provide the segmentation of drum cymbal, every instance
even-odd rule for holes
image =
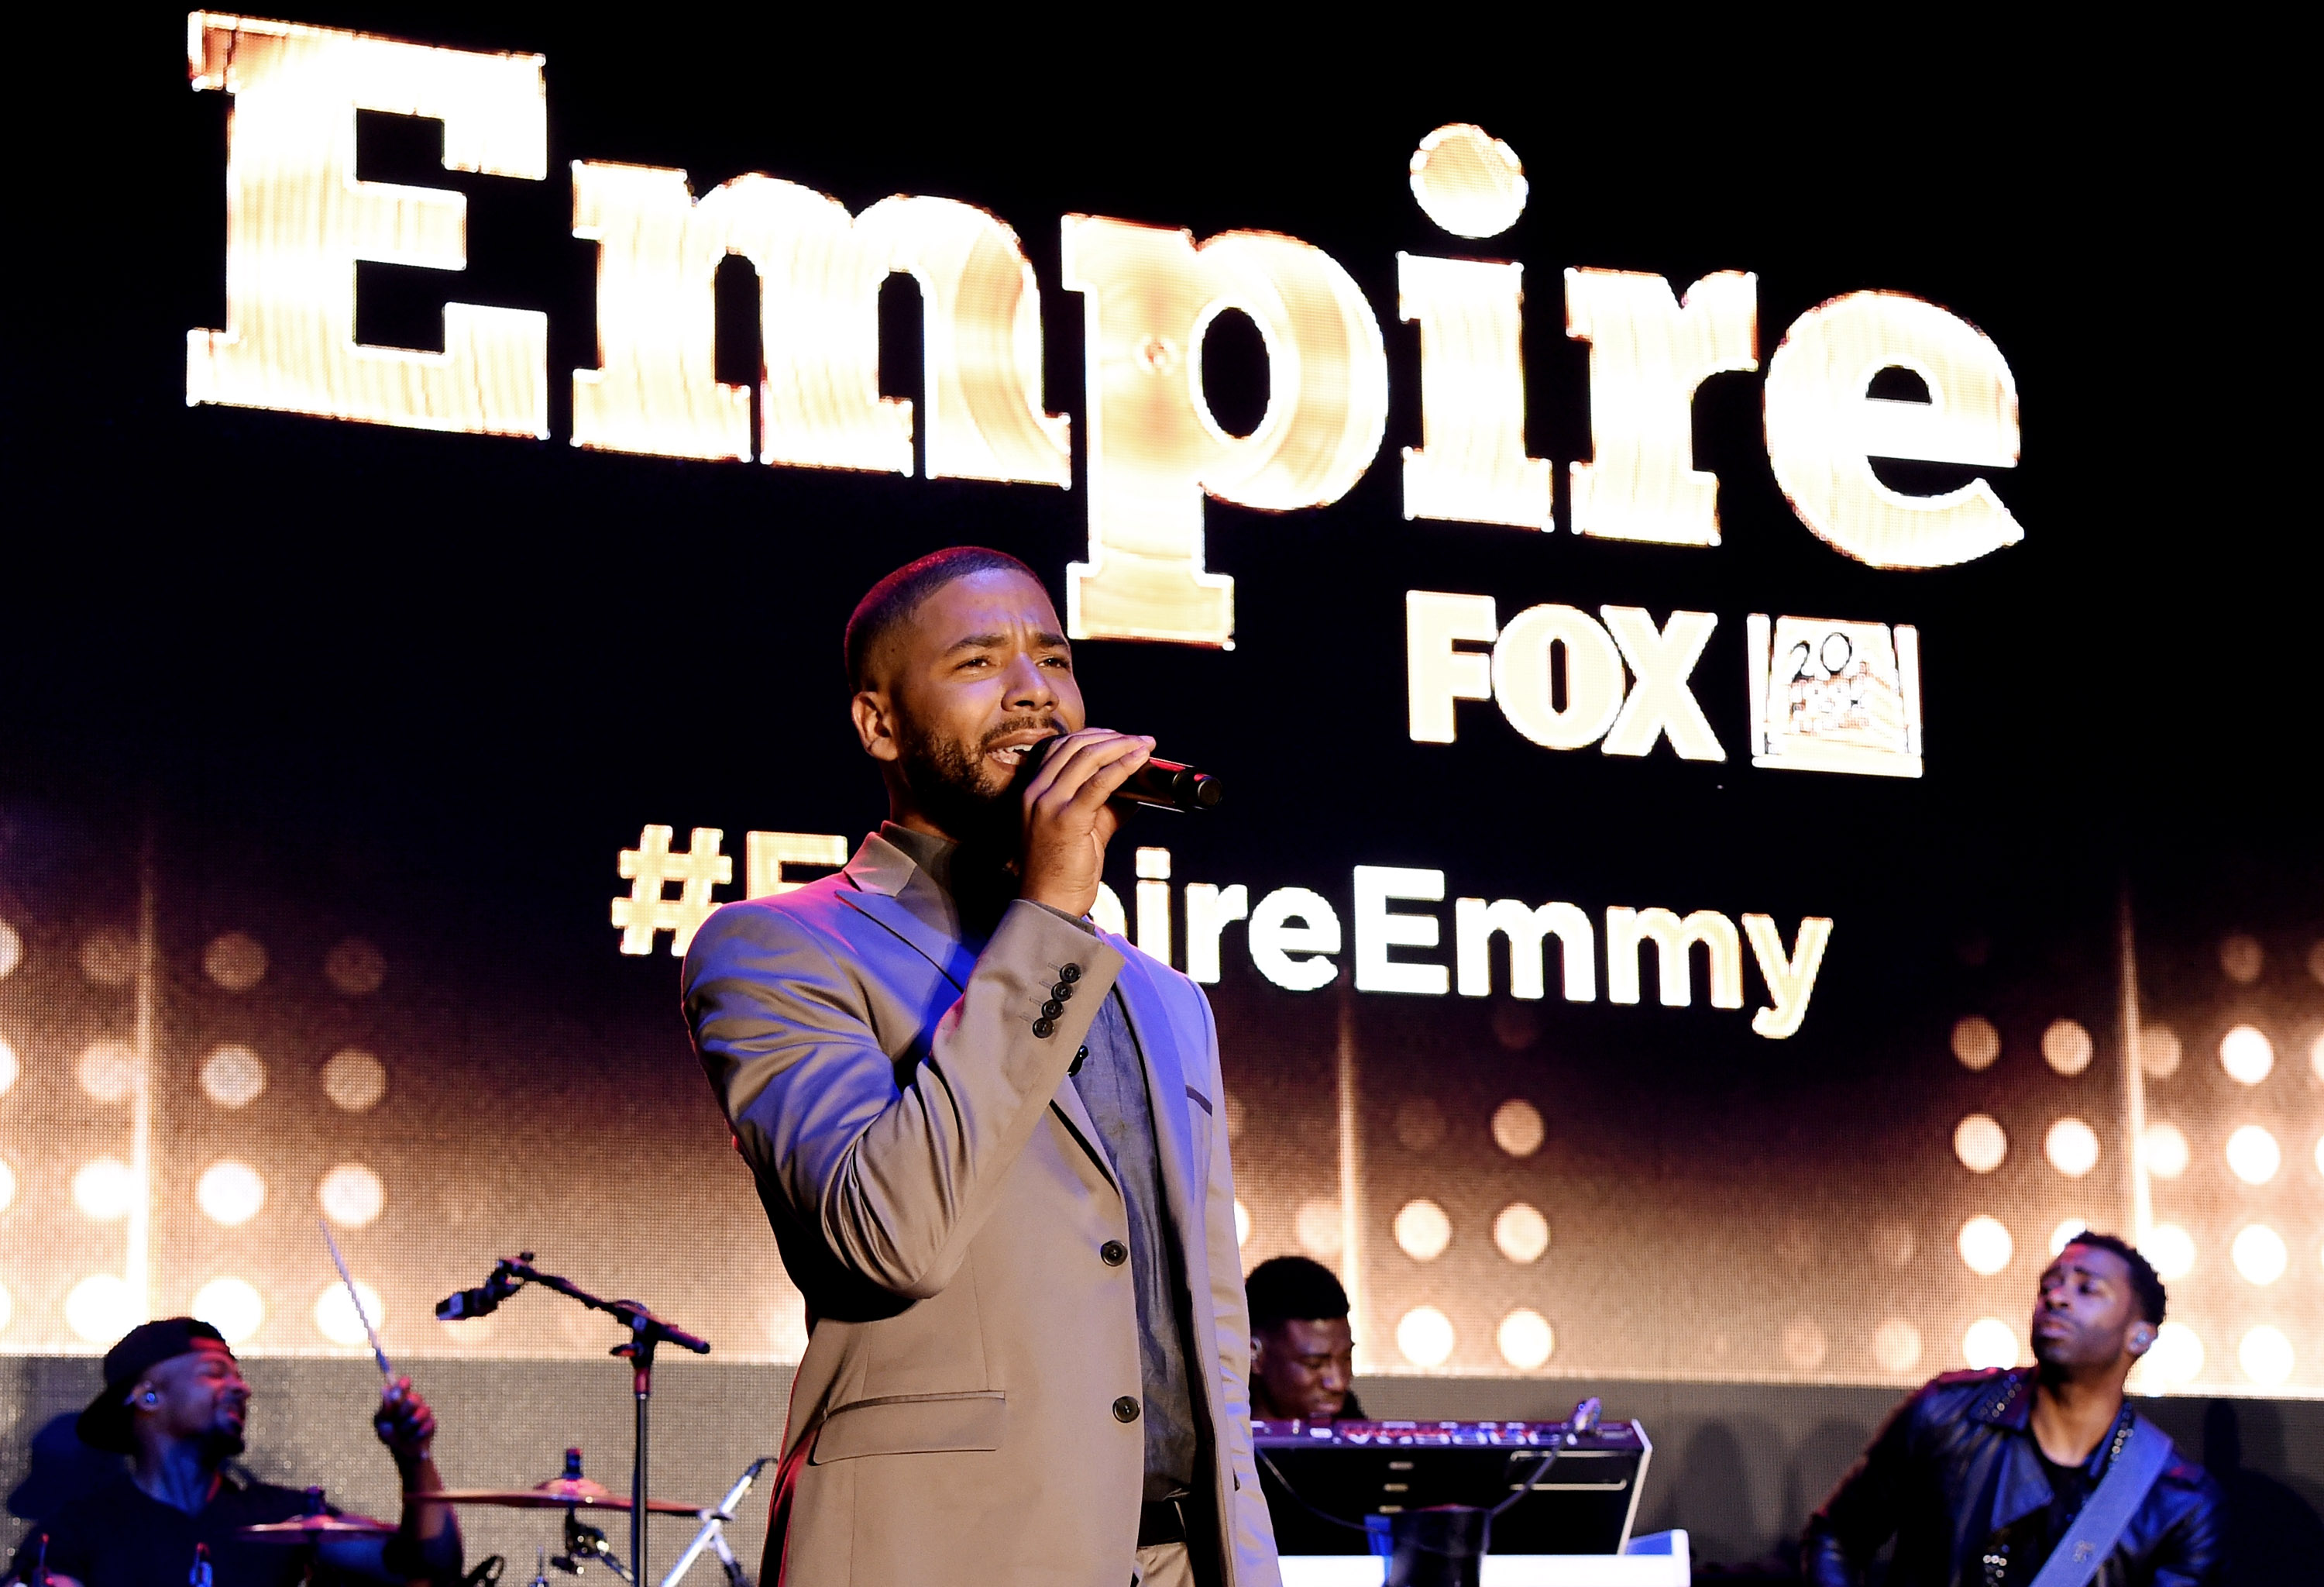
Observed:
[[[503,1490],[449,1490],[407,1495],[409,1499],[428,1502],[533,1509],[584,1509],[626,1512],[632,1507],[627,1496],[616,1495],[595,1481],[585,1477],[551,1479],[530,1489]],[[669,1500],[648,1500],[649,1513],[693,1516],[707,1506]]]
[[[398,1526],[363,1516],[325,1514],[295,1518],[278,1522],[246,1526],[236,1529],[235,1536],[244,1542],[286,1545],[299,1545],[368,1538],[386,1538],[396,1535]]]

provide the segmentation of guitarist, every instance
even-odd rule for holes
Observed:
[[[2153,1343],[2165,1312],[2165,1288],[2149,1262],[2122,1239],[2084,1232],[2043,1273],[2032,1328],[2034,1369],[1948,1373],[1932,1381],[1902,1405],[1807,1526],[1801,1574],[1816,1587],[1858,1587],[1876,1552],[1893,1536],[1897,1542],[1888,1587],[2190,1587],[2216,1582],[2224,1562],[2220,1493],[2214,1481],[2126,1402],[2124,1385],[2131,1367]]]

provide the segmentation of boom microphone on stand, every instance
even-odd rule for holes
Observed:
[[[1223,786],[1219,779],[1185,764],[1152,756],[1111,795],[1112,799],[1162,808],[1193,812],[1217,807],[1223,800]],[[1033,743],[1025,753],[1021,776],[1028,779],[1037,771],[1056,737]]]

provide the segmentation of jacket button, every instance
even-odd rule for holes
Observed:
[[[1037,1038],[1047,1038],[1053,1034],[1056,1027],[1052,1020],[1047,1017],[1035,1020],[1031,1028]]]
[[[1077,1075],[1088,1057],[1088,1048],[1085,1045],[1079,1047],[1068,1069],[1068,1075]]]
[[[1068,964],[1062,966],[1059,973],[1059,980],[1070,983],[1077,982],[1082,977],[1082,968],[1077,964]]]
[[[1074,994],[1074,988],[1071,983],[1061,981],[1053,985],[1051,992],[1052,997],[1061,1001],[1069,1001]]]
[[[1051,1000],[1042,1005],[1042,1014],[1047,1020],[1054,1020],[1062,1015],[1065,1007],[1061,1001]]]
[[[1112,1414],[1117,1421],[1125,1424],[1135,1422],[1140,1414],[1139,1402],[1133,1397],[1124,1396],[1116,1399],[1112,1405]]]
[[[1109,1267],[1120,1267],[1128,1259],[1128,1250],[1121,1241],[1109,1240],[1102,1244],[1100,1250],[1102,1260]]]

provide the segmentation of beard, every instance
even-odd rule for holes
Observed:
[[[992,742],[1011,734],[1045,727],[1062,731],[1061,725],[1044,716],[1006,720],[985,732],[973,746],[936,736],[908,716],[899,721],[899,770],[918,806],[946,833],[967,848],[996,857],[1013,857],[1020,844],[1022,819],[1018,787],[1022,776],[1000,777],[984,758]]]
[[[228,1426],[219,1426],[213,1428],[201,1438],[201,1453],[206,1464],[215,1466],[227,1460],[239,1457],[245,1450],[245,1437],[241,1429]]]

